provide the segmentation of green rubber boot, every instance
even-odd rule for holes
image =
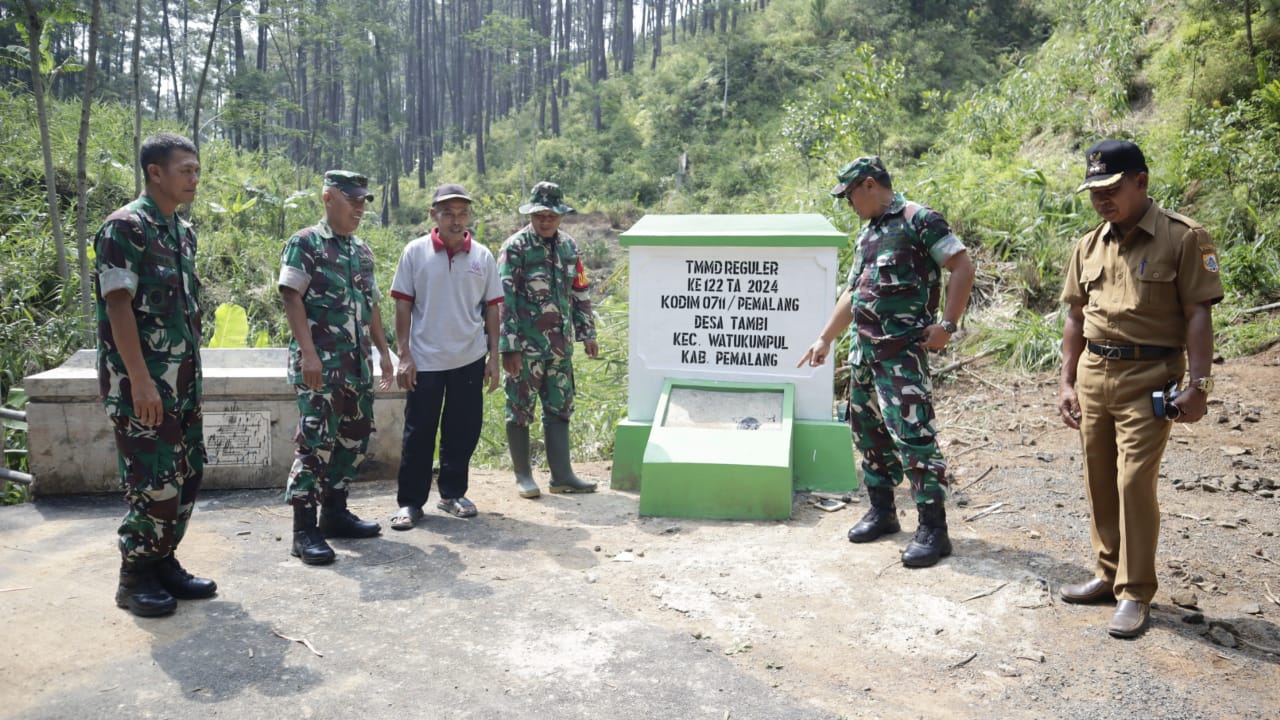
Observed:
[[[548,463],[552,476],[550,487],[551,493],[591,493],[596,491],[597,483],[579,478],[574,474],[570,459],[569,425],[567,421],[557,418],[544,419],[544,430]]]
[[[506,427],[507,437],[519,494],[522,498],[538,498],[541,493],[532,473],[530,455],[530,438],[528,426],[524,426],[508,423]]]

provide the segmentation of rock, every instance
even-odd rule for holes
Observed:
[[[634,562],[635,558],[635,554],[625,551],[615,555],[612,559],[613,562]]]
[[[1194,592],[1188,591],[1177,591],[1172,593],[1170,599],[1175,605],[1186,608],[1197,608],[1198,604],[1198,597]]]
[[[1205,615],[1201,612],[1198,611],[1184,614],[1181,619],[1183,623],[1192,624],[1203,624],[1205,620]]]
[[[1234,648],[1238,646],[1238,641],[1234,633],[1221,626],[1216,625],[1211,627],[1207,634],[1210,640],[1216,644],[1230,648]]]
[[[1019,650],[1015,657],[1018,659],[1026,660],[1037,663],[1045,663],[1045,656],[1043,652],[1032,648],[1025,649]]]
[[[1007,664],[1002,663],[997,666],[997,673],[1004,677],[1019,677],[1020,673],[1017,669]]]
[[[1221,449],[1224,455],[1231,457],[1250,454],[1251,451],[1247,448],[1236,446],[1223,446]]]
[[[1258,603],[1248,603],[1239,607],[1239,613],[1250,615],[1262,615],[1262,609]]]
[[[1036,453],[1036,458],[1042,462],[1048,463],[1052,463],[1056,457],[1053,453],[1043,452]]]
[[[584,577],[585,581],[589,584],[593,584],[598,582],[598,576],[593,573],[586,573]]]

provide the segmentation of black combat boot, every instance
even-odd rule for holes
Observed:
[[[161,585],[156,573],[156,560],[148,558],[144,559],[127,560],[122,563],[115,601],[119,607],[127,609],[135,615],[143,617],[157,617],[173,613],[177,605],[176,599]]]
[[[871,506],[867,513],[849,530],[848,537],[851,543],[865,543],[875,540],[881,536],[900,532],[901,528],[896,512],[892,486],[882,487],[867,486],[867,491]]]
[[[309,565],[325,565],[333,562],[336,556],[333,550],[327,543],[323,534],[317,526],[317,509],[313,506],[305,506],[293,505],[294,529],[291,554]]]
[[[173,554],[166,557],[156,563],[156,575],[160,585],[174,597],[183,600],[211,598],[217,591],[216,582],[210,579],[196,577],[184,569]]]
[[[544,418],[544,436],[546,445],[547,459],[552,478],[549,486],[552,493],[594,493],[597,488],[597,483],[579,478],[572,469],[570,458],[570,438],[568,421],[558,418]]]
[[[530,454],[530,435],[528,426],[524,426],[508,423],[505,427],[519,495],[524,498],[536,498],[540,496],[540,490],[532,474]]]
[[[952,551],[947,529],[945,507],[941,498],[936,498],[928,503],[918,503],[919,525],[914,537],[908,544],[901,557],[902,563],[908,567],[928,567],[934,565],[943,557],[949,556]]]
[[[326,538],[340,537],[345,538],[367,538],[379,535],[382,527],[376,522],[361,520],[347,508],[347,490],[329,490],[323,498],[318,524],[320,530]]]

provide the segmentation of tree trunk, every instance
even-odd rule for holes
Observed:
[[[171,80],[173,86],[174,100],[177,118],[180,122],[185,119],[182,90],[183,86],[178,75],[168,11],[168,0],[161,0],[161,6],[164,41],[167,45]],[[157,86],[162,85],[158,77]]]
[[[49,204],[50,222],[55,244],[59,278],[68,279],[67,257],[61,222],[59,203],[49,129],[49,120],[45,92],[45,79],[42,72],[41,37],[44,30],[44,20],[40,15],[34,0],[24,0],[25,16],[33,89],[36,102],[46,180],[47,199]]]
[[[263,19],[269,11],[268,0],[259,0],[256,20],[257,24],[257,48],[255,69],[261,74],[266,74],[268,67],[267,47],[269,39],[268,34],[268,23]],[[253,146],[255,150],[266,151],[266,140],[265,113],[261,110],[256,110],[253,125]]]
[[[245,51],[243,35],[241,25],[243,0],[232,0],[230,7],[230,16],[229,21],[233,32],[234,76],[232,83],[234,87],[233,95],[237,115],[232,127],[232,137],[233,147],[238,149],[244,147],[244,132],[246,125],[242,84],[245,73]]]
[[[1254,43],[1253,33],[1252,12],[1252,0],[1244,0],[1244,16],[1247,47],[1250,58],[1256,61],[1257,55],[1257,50]]]
[[[653,15],[654,19],[653,36],[653,51],[650,66],[650,70],[655,70],[658,59],[661,55],[662,47],[663,20],[666,0],[656,0],[656,4]]]
[[[621,72],[629,74],[634,71],[634,44],[635,40],[634,29],[634,11],[633,0],[622,0],[623,8],[621,20],[622,42],[622,51]]]
[[[92,0],[91,5],[88,54],[86,64],[77,147],[76,169],[77,177],[77,212],[75,229],[77,245],[80,285],[79,293],[83,323],[82,338],[86,345],[91,342],[94,317],[90,287],[92,282],[88,264],[87,216],[88,210],[87,185],[87,148],[90,119],[96,80],[98,43],[101,25],[101,0]]]
[[[202,100],[210,65],[219,22],[224,8],[224,0],[218,0],[213,17],[203,65],[197,87],[197,93],[193,105],[192,135],[191,139],[198,149],[200,145],[200,116]]]
[[[142,190],[143,170],[138,164],[137,159],[140,153],[141,135],[142,109],[141,71],[140,60],[142,16],[142,0],[135,0],[134,37],[133,41],[131,69],[133,84],[134,110],[133,159],[135,182],[134,196],[140,195]]]

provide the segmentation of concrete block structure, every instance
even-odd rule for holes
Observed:
[[[293,458],[293,441],[298,418],[293,387],[286,382],[286,348],[260,348],[252,349],[202,349],[203,403],[207,455],[204,489],[280,488],[282,493]],[[26,378],[29,467],[35,478],[32,488],[37,495],[110,492],[120,489],[114,437],[99,396],[95,350],[80,350],[59,367]],[[375,404],[375,431],[360,479],[394,478],[398,469],[403,428],[403,391],[378,392]]]

